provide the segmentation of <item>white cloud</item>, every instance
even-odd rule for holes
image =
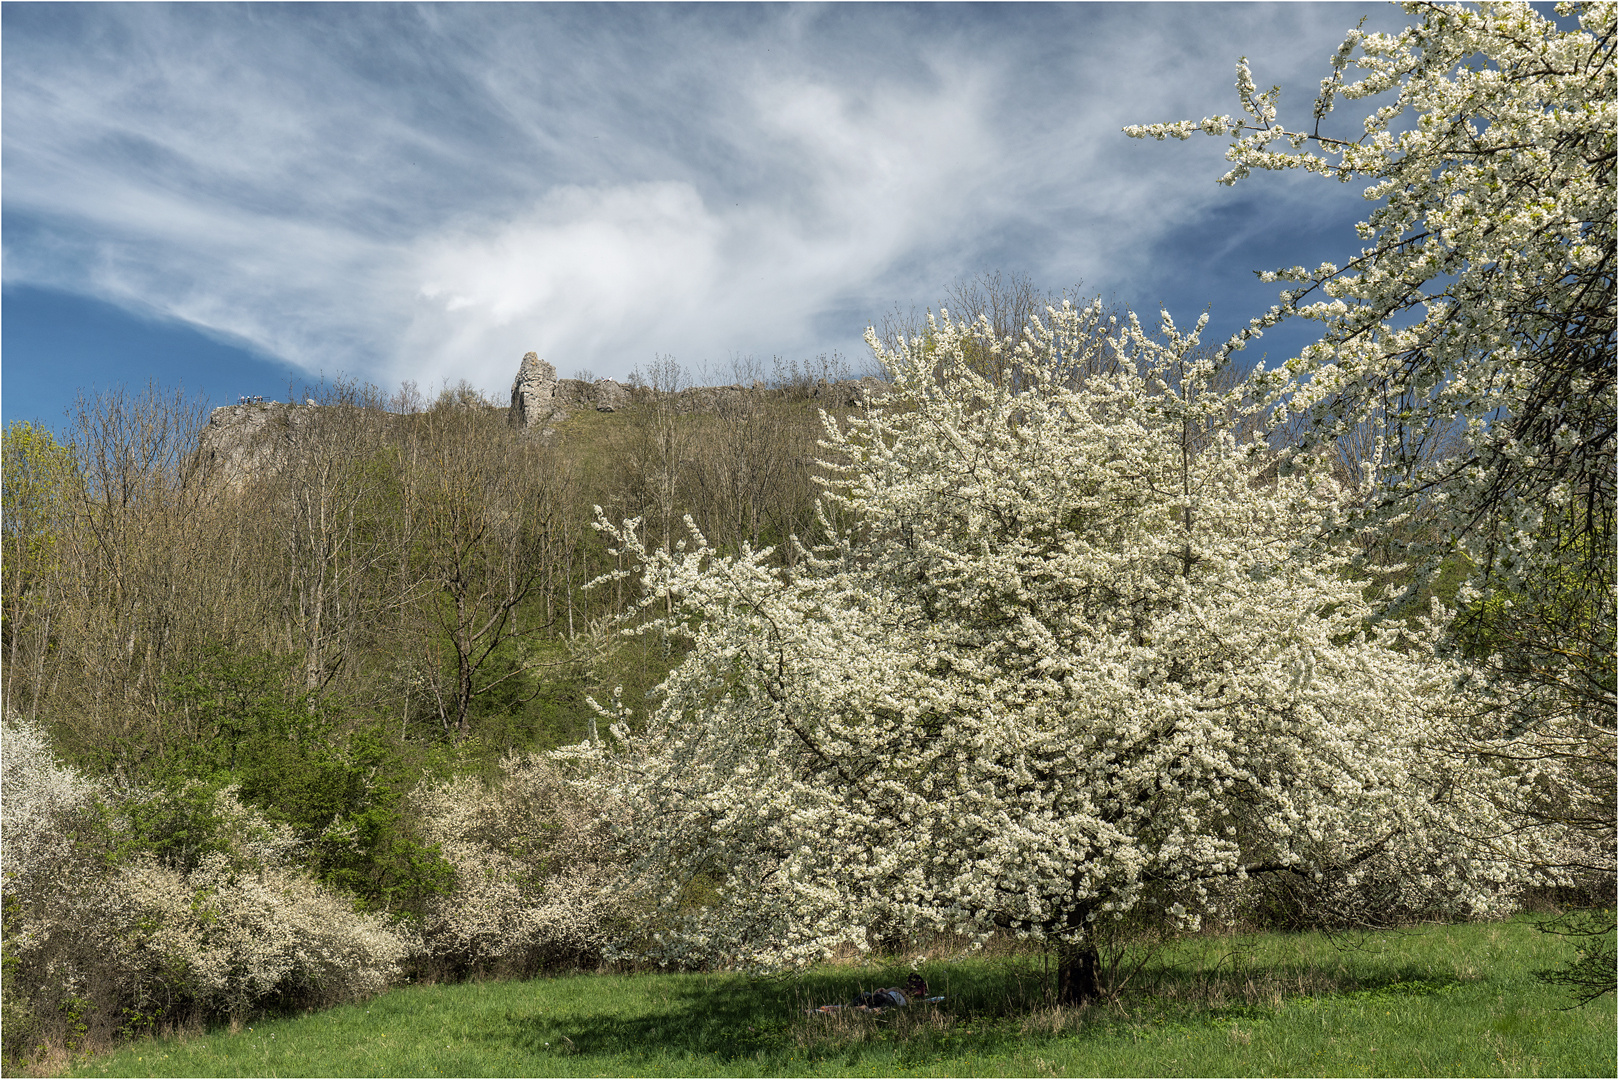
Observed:
[[[927,240],[942,213],[948,220],[967,213],[986,166],[999,152],[976,108],[974,79],[966,73],[942,91],[923,95],[902,86],[856,95],[806,79],[756,83],[747,101],[756,152],[790,182],[782,192],[749,192],[713,205],[689,182],[554,187],[521,216],[482,227],[457,228],[422,240],[413,258],[423,284],[401,355],[400,375],[417,376],[408,357],[429,357],[492,385],[528,347],[554,359],[564,371],[581,366],[621,373],[664,351],[695,362],[741,352],[813,348],[812,323],[834,298],[852,287],[869,287],[892,263]]]
[[[514,369],[513,357],[532,347],[568,366],[563,357],[589,357],[588,363],[630,347],[668,319],[703,306],[722,267],[718,254],[726,228],[689,184],[664,182],[591,189],[567,186],[551,191],[526,215],[485,232],[458,230],[426,239],[411,256],[412,269],[421,281],[417,307],[401,345],[402,357],[422,356],[448,359],[457,369],[485,382]],[[405,374],[418,374],[402,359]]]
[[[925,302],[952,279],[998,265],[1130,296],[1144,288],[1176,292],[1175,239],[1233,197],[1212,182],[1222,170],[1217,142],[1161,146],[1124,140],[1121,124],[1229,111],[1234,57],[1248,52],[1262,81],[1286,81],[1302,109],[1350,14],[1340,7],[1079,7],[1033,9],[927,8],[86,8],[73,12],[5,9],[5,279],[81,291],[227,333],[311,370],[426,382],[462,377],[501,390],[524,351],[537,349],[564,369],[620,375],[664,352],[692,364],[740,354],[858,349],[859,316],[878,317],[894,303]],[[1342,217],[1345,198],[1285,181],[1267,188],[1267,215]],[[1234,224],[1230,243],[1251,239],[1268,221]]]

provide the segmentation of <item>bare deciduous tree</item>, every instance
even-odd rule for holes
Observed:
[[[546,447],[513,433],[496,410],[443,403],[409,420],[402,461],[402,515],[410,546],[412,574],[423,586],[417,610],[419,624],[437,631],[421,643],[430,651],[448,648],[452,681],[434,685],[441,722],[458,738],[470,733],[473,700],[533,668],[534,662],[523,658],[499,671],[493,662],[501,647],[529,639],[550,627],[527,607],[555,575],[563,530],[560,518],[566,502]]]

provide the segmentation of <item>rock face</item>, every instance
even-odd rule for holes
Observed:
[[[866,376],[857,380],[839,380],[834,382],[818,381],[811,391],[811,396],[826,408],[856,407],[865,401],[867,397],[888,391],[889,387],[883,380],[873,376]]]
[[[303,405],[275,402],[247,402],[214,409],[197,442],[197,464],[207,473],[237,487],[284,469],[319,430],[326,407],[307,399]],[[557,378],[555,367],[532,352],[525,355],[512,388],[508,418],[518,429],[543,434],[575,412],[589,410],[607,413],[619,412],[638,402],[652,401],[653,390],[608,379],[589,381]],[[887,387],[883,380],[869,377],[858,380],[825,381],[772,388],[763,384],[692,387],[667,395],[659,401],[679,413],[711,413],[750,407],[765,399],[809,400],[827,409],[857,407],[867,396],[883,392]],[[395,414],[366,411],[380,423],[393,422]]]
[[[526,430],[567,419],[571,409],[592,409],[602,412],[616,412],[630,403],[630,389],[611,379],[602,379],[592,383],[574,379],[558,379],[553,365],[531,352],[525,355],[512,387],[509,417],[514,426]]]
[[[310,400],[303,405],[274,402],[252,402],[215,408],[198,441],[199,464],[236,484],[283,468],[322,408]],[[645,387],[630,387],[610,378],[597,380],[557,379],[555,366],[531,352],[525,355],[512,386],[508,418],[521,431],[544,431],[579,411],[618,412],[653,393]],[[886,386],[880,379],[868,378],[773,389],[762,384],[692,387],[671,394],[676,412],[711,413],[757,398],[781,396],[810,399],[825,408],[856,407],[867,394],[879,392]]]
[[[557,398],[557,375],[553,365],[531,352],[525,355],[512,387],[509,415],[512,424],[523,431],[548,422],[566,419],[566,412]]]
[[[643,387],[629,387],[609,378],[591,382],[575,379],[557,379],[555,367],[532,352],[525,355],[513,384],[509,417],[514,426],[527,431],[566,420],[572,411],[589,410],[612,413],[653,392]],[[806,386],[773,389],[757,382],[749,388],[741,385],[692,387],[673,393],[675,411],[705,413],[726,409],[727,404],[752,397],[785,396],[809,398],[825,408],[857,407],[867,396],[887,389],[884,381],[870,376],[858,380],[822,381]]]
[[[198,437],[198,463],[203,469],[233,485],[239,485],[252,478],[272,473],[285,465],[302,432],[315,417],[315,409],[276,402],[260,402],[219,407],[211,411],[208,423]]]
[[[564,379],[557,382],[557,399],[565,406],[586,408],[601,412],[615,412],[630,404],[631,394],[630,389],[613,379],[602,379],[592,383],[574,379]]]

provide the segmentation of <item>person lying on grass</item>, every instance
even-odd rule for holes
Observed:
[[[825,1005],[811,1011],[834,1012],[847,1008],[867,1012],[879,1012],[892,1007],[903,1007],[912,1002],[932,1002],[943,1001],[942,997],[929,997],[927,984],[918,973],[912,973],[906,980],[904,987],[889,987],[861,993],[854,1002],[847,1005]]]

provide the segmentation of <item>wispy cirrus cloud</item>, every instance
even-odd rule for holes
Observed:
[[[1283,221],[1291,238],[1355,214],[1354,195],[1278,178],[1258,196],[1217,188],[1222,146],[1212,141],[1166,147],[1125,140],[1122,124],[1230,110],[1234,57],[1248,53],[1260,74],[1306,103],[1333,47],[1359,13],[1338,6],[812,7],[330,6],[26,6],[5,8],[4,141],[5,280],[82,292],[224,333],[308,369],[431,381],[448,374],[499,388],[524,350],[538,349],[564,369],[619,375],[663,352],[693,363],[743,353],[855,352],[863,323],[896,304],[926,303],[954,278],[994,266],[1023,271],[1054,286],[1077,281],[1135,303],[1202,307],[1248,269],[1220,265],[1220,249],[1262,254]]]

